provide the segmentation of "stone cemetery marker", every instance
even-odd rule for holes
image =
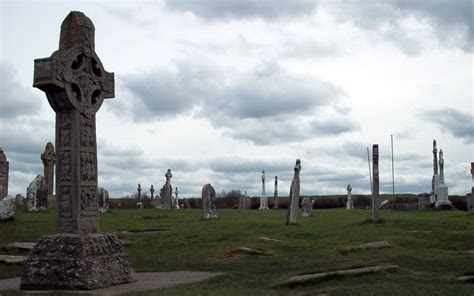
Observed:
[[[279,177],[275,176],[274,187],[274,208],[278,208],[278,178]]]
[[[437,196],[436,202],[435,204],[436,208],[443,207],[449,207],[451,206],[451,202],[449,201],[448,194],[448,187],[445,185],[444,180],[444,160],[443,153],[442,149],[440,149],[439,156],[439,180]]]
[[[172,174],[170,169],[168,169],[165,175],[166,181],[160,191],[160,195],[163,209],[171,209],[172,207],[172,187],[170,183],[171,177],[172,179]]]
[[[34,86],[45,92],[49,102],[56,114],[56,143],[57,165],[56,176],[57,214],[57,234],[43,237],[38,242],[28,258],[21,279],[21,289],[31,290],[70,289],[93,289],[132,281],[132,270],[130,261],[125,254],[121,243],[114,234],[99,234],[99,210],[97,177],[96,114],[105,98],[114,98],[114,74],[105,71],[95,51],[94,35],[95,29],[91,20],[82,13],[73,11],[66,17],[61,26],[59,49],[53,53],[51,57],[35,60]]]
[[[44,178],[42,175],[37,175],[30,184],[27,189],[26,202],[27,211],[32,212],[46,209],[47,201],[47,190]]]
[[[265,171],[262,171],[262,194],[260,199],[260,203],[259,210],[269,209],[268,206],[268,199],[266,195],[265,186],[266,177],[265,176]]]
[[[178,193],[178,187],[175,187],[175,195],[174,206],[177,210],[178,209],[180,208],[179,204]]]
[[[468,211],[474,211],[474,162],[471,162],[471,170],[470,168],[471,176],[471,191],[470,198],[468,198]]]
[[[301,216],[304,217],[308,217],[312,215],[312,209],[313,203],[308,197],[304,197],[302,203],[302,211]]]
[[[203,218],[206,219],[217,218],[217,211],[215,202],[216,200],[216,193],[214,189],[211,184],[205,184],[202,190],[202,200],[203,214]]]
[[[151,185],[150,190],[150,194],[152,201],[154,198],[154,193],[155,191],[153,185]]]
[[[434,205],[437,199],[438,189],[439,183],[438,166],[437,145],[435,138],[433,141],[433,151],[432,149],[433,155],[433,170],[432,185],[432,189],[430,199],[430,204]]]
[[[45,151],[41,155],[41,159],[43,163],[44,167],[44,173],[43,175],[45,179],[45,183],[47,191],[47,208],[56,208],[56,203],[55,198],[53,194],[53,180],[54,168],[56,160],[56,157],[53,144],[50,142],[48,142],[45,147]]]
[[[138,183],[137,190],[137,199],[138,201],[136,206],[140,209],[143,209],[143,203],[141,197],[141,192],[142,190],[141,185],[142,184]]]
[[[7,196],[8,194],[8,185],[9,167],[9,163],[6,158],[6,157],[2,148],[0,146],[0,200]]]
[[[103,188],[99,187],[98,190],[99,209],[101,213],[107,212],[109,208],[109,195],[107,190]]]
[[[373,159],[373,172],[372,170],[373,175],[372,180],[373,178],[373,183],[372,204],[372,221],[376,223],[379,219],[379,167],[378,163],[379,155],[378,144],[374,144],[373,147],[373,155],[372,153]]]
[[[288,225],[292,224],[296,224],[297,218],[297,213],[299,201],[300,183],[299,174],[300,176],[301,167],[301,163],[300,159],[297,159],[294,168],[294,175],[290,189],[289,202],[288,206],[287,219],[287,223]]]
[[[346,209],[352,209],[354,208],[352,199],[351,194],[352,188],[350,184],[349,183],[346,189],[347,189],[347,196]]]
[[[16,203],[15,198],[14,198],[10,196],[7,196],[0,200],[0,221],[5,221],[10,220],[14,218],[15,209],[16,207]]]

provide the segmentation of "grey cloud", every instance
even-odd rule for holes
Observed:
[[[216,128],[224,128],[227,134],[233,137],[254,142],[260,145],[270,142],[294,141],[309,138],[315,134],[328,136],[356,130],[359,125],[347,119],[321,119],[308,124],[299,119],[302,116],[313,117],[317,112],[338,103],[345,93],[341,88],[331,83],[300,75],[289,73],[274,61],[263,61],[248,72],[238,73],[232,69],[222,68],[206,60],[198,61],[177,61],[175,71],[157,71],[140,75],[123,76],[123,84],[130,93],[133,101],[132,105],[134,120],[159,119],[180,114],[194,112],[195,115],[207,118]],[[128,108],[119,107],[114,110],[119,113]]]
[[[11,120],[18,116],[25,115],[32,115],[37,114],[41,106],[41,99],[33,94],[32,90],[28,89],[15,80],[16,72],[15,68],[10,63],[0,62],[0,93],[2,97],[0,103],[0,119],[6,119]],[[47,100],[44,96],[42,100]]]
[[[453,137],[464,139],[464,142],[469,143],[474,143],[474,120],[473,115],[466,112],[462,112],[453,108],[446,108],[442,109],[439,109],[427,111],[422,116],[427,120],[437,125],[444,131],[450,133]]]
[[[166,4],[169,8],[182,11],[189,11],[194,14],[206,19],[253,18],[257,18],[272,19],[290,17],[300,17],[304,15],[309,14],[317,7],[317,1],[313,0],[298,0],[290,1],[268,0],[229,0],[225,1],[203,0],[199,1],[191,0],[166,0]]]

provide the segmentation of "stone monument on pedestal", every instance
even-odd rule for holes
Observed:
[[[297,220],[297,211],[299,207],[300,180],[299,175],[300,175],[301,167],[301,160],[297,158],[294,168],[294,176],[291,184],[290,191],[288,208],[287,217],[287,225],[296,224]]]
[[[45,184],[47,191],[47,207],[52,209],[56,207],[56,202],[55,197],[53,194],[53,179],[54,169],[56,157],[53,144],[50,142],[48,142],[45,147],[45,151],[41,155],[41,159],[43,163],[44,167],[44,172]]]
[[[378,161],[379,157],[379,153],[378,144],[374,144],[373,147],[373,165],[372,169],[373,177],[372,176],[373,182],[372,203],[372,221],[374,222],[378,222],[379,220],[379,168]]]
[[[143,209],[143,204],[141,196],[141,192],[142,190],[141,185],[142,184],[138,183],[137,190],[137,208],[142,209]]]
[[[166,181],[160,191],[161,207],[163,209],[171,209],[172,207],[172,187],[170,183],[171,177],[172,179],[172,174],[170,169],[169,168],[165,174]]]
[[[433,155],[433,168],[432,187],[430,199],[430,204],[434,206],[436,202],[438,193],[439,182],[438,167],[437,144],[435,138],[433,141],[433,151],[432,149]]]
[[[0,146],[0,200],[4,198],[8,195],[8,186],[9,168],[9,164],[2,148]]]
[[[279,177],[275,176],[274,187],[274,208],[277,209],[278,207],[278,178]]]
[[[179,209],[180,209],[179,201],[178,196],[178,187],[175,187],[175,193],[174,204],[174,208]]]
[[[439,182],[436,201],[435,206],[436,208],[445,207],[451,207],[451,203],[449,200],[448,191],[448,187],[445,185],[444,180],[444,162],[443,151],[444,150],[440,149],[439,156]]]
[[[51,106],[56,113],[56,138],[57,168],[56,172],[57,218],[57,234],[41,237],[27,259],[21,278],[21,289],[28,290],[79,289],[94,289],[129,282],[133,280],[131,263],[119,239],[113,234],[99,234],[99,212],[97,175],[96,114],[105,98],[114,98],[114,78],[113,73],[106,72],[95,52],[94,37],[95,29],[91,20],[82,13],[73,11],[62,21],[59,48],[51,57],[35,60],[34,86],[45,92]]]
[[[262,210],[269,209],[268,204],[268,199],[266,195],[265,186],[266,177],[265,176],[265,171],[262,171],[262,194],[260,199],[260,203],[259,210]]]
[[[354,208],[352,199],[351,194],[352,188],[350,184],[349,183],[346,189],[347,189],[347,196],[346,209],[348,209],[349,210]]]

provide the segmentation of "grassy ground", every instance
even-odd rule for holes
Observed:
[[[442,212],[430,211],[397,212],[381,211],[383,222],[374,224],[369,221],[370,210],[316,210],[314,216],[309,218],[298,218],[298,225],[285,226],[286,210],[259,211],[255,210],[229,210],[219,210],[219,220],[202,221],[200,210],[161,211],[157,210],[114,210],[102,215],[101,228],[102,232],[129,231],[118,236],[131,242],[125,249],[133,261],[134,271],[174,271],[179,270],[224,271],[225,275],[208,281],[148,292],[147,295],[308,295],[322,293],[339,295],[474,295],[474,284],[456,282],[455,278],[464,275],[474,275],[474,254],[466,251],[474,249],[474,215],[455,210]],[[0,254],[13,253],[4,246],[12,241],[33,241],[40,237],[54,232],[54,213],[24,213],[19,210],[13,221],[0,224]],[[394,264],[400,266],[399,270],[348,278],[333,278],[321,282],[292,287],[280,286],[281,282],[294,275],[366,266]],[[387,239],[392,244],[392,248],[342,253],[337,250],[344,246]],[[21,265],[7,265],[0,263],[0,278],[19,276]],[[242,246],[262,250],[266,255],[253,255],[237,254],[233,251]],[[283,240],[285,242],[271,242],[258,240],[262,236]],[[141,230],[162,230],[150,233],[140,233]]]

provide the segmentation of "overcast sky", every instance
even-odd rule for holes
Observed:
[[[353,186],[353,194],[370,193],[366,148],[379,143],[381,192],[391,192],[390,135],[394,134],[395,192],[430,192],[432,172],[432,139],[436,139],[445,156],[445,178],[450,194],[466,194],[471,188],[470,162],[474,160],[473,85],[473,53],[474,47],[473,2],[469,0],[372,1],[350,2],[345,1],[215,0],[163,0],[156,1],[1,1],[0,102],[0,142],[10,163],[10,195],[25,194],[28,185],[36,175],[43,172],[40,156],[48,140],[54,143],[54,114],[43,92],[32,87],[33,59],[50,56],[58,47],[60,24],[71,10],[83,11],[93,22],[96,29],[96,51],[106,70],[115,73],[116,97],[105,101],[97,115],[99,186],[106,188],[114,198],[135,192],[138,182],[146,192],[152,183],[158,193],[165,180],[164,174],[168,168],[173,172],[172,185],[179,187],[180,196],[199,196],[203,185],[210,182],[217,191],[237,189],[256,195],[260,193],[262,168],[267,172],[267,193],[273,194],[273,176],[278,175],[280,195],[288,195],[295,159],[301,158],[301,194],[345,194],[348,182]]]

